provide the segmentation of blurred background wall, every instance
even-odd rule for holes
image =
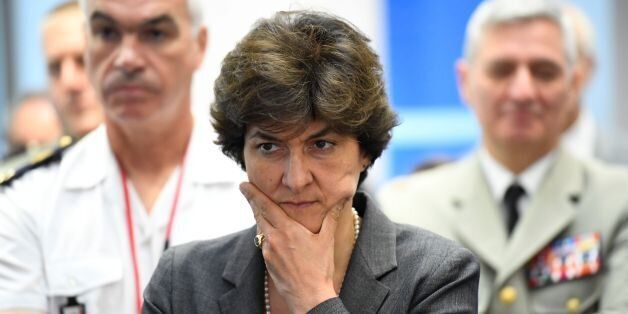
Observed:
[[[457,158],[471,149],[476,143],[478,128],[471,114],[461,102],[457,92],[453,65],[460,55],[466,21],[479,0],[359,0],[320,0],[300,1],[278,0],[205,1],[206,22],[210,30],[209,48],[203,67],[194,81],[194,113],[206,118],[213,93],[213,82],[218,73],[221,59],[249,29],[256,19],[269,16],[277,10],[312,9],[327,11],[348,19],[372,39],[372,46],[380,55],[384,64],[390,100],[404,122],[395,130],[392,145],[372,173],[371,185],[375,188],[383,181],[393,176],[407,173],[427,159],[438,158]],[[628,65],[626,61],[628,30],[628,0],[573,0],[591,19],[596,29],[596,48],[599,62],[597,72],[587,91],[585,103],[592,112],[599,126],[611,132],[628,133],[628,107],[623,104],[628,96]],[[0,132],[3,140],[12,100],[25,91],[45,88],[47,81],[40,40],[40,21],[47,11],[62,1],[58,0],[0,0]],[[0,139],[0,156],[4,153],[5,143]]]

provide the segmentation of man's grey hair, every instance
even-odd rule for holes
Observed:
[[[564,15],[559,2],[550,0],[486,0],[479,5],[472,15],[467,25],[465,37],[464,52],[464,59],[472,63],[479,44],[488,29],[501,25],[526,21],[537,19],[545,19],[556,24],[562,33],[563,45],[568,65],[571,69],[577,58],[577,51],[572,27],[567,19]]]
[[[577,51],[578,58],[588,58],[592,61],[596,59],[595,44],[595,33],[594,28],[590,20],[582,10],[576,6],[565,1],[562,5],[562,11],[573,30]]]
[[[192,28],[194,33],[198,31],[202,25],[204,20],[203,11],[203,7],[202,0],[187,0],[189,14],[190,16]],[[87,14],[87,0],[78,0],[79,3],[83,11]]]

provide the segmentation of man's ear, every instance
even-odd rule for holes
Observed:
[[[463,59],[458,59],[455,65],[455,69],[456,75],[459,94],[460,98],[462,99],[464,103],[468,105],[470,102],[470,86],[469,88],[470,81],[469,77],[470,67],[469,63]]]
[[[570,84],[571,84],[570,88],[573,94],[572,97],[579,98],[583,94],[589,79],[590,71],[589,64],[586,64],[587,60],[580,60],[574,64],[572,71],[572,78]]]
[[[205,54],[208,42],[208,31],[206,27],[204,26],[200,26],[197,32],[195,40],[197,49],[196,54],[196,58],[195,67],[198,69],[201,65],[203,61]]]

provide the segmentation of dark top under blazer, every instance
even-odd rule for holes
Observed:
[[[477,313],[477,300],[479,273],[479,264],[471,253],[453,242],[425,230],[405,225],[393,223],[379,210],[371,199],[359,192],[354,199],[354,205],[362,217],[361,232],[354,248],[339,298],[332,298],[312,309],[310,313]],[[195,242],[172,248],[165,252],[144,294],[143,313],[262,313],[264,308],[264,264],[261,251],[252,244],[256,231],[255,227],[214,240]]]

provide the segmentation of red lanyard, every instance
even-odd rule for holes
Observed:
[[[126,174],[120,166],[120,171],[124,195],[127,229],[131,256],[133,267],[133,272],[137,313],[141,313],[142,300],[139,276],[139,270],[136,250],[131,206],[127,181]],[[170,238],[175,214],[181,189],[184,167],[182,162],[180,169],[178,180],[167,226],[165,237],[164,251],[169,247]]]

